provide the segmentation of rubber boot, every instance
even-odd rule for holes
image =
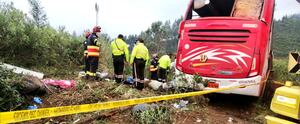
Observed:
[[[144,86],[144,83],[137,82],[136,88],[139,90],[143,90]]]

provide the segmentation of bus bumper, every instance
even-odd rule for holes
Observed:
[[[217,93],[232,94],[236,94],[252,96],[260,96],[261,89],[263,85],[264,82],[260,81],[262,80],[262,77],[261,76],[257,76],[255,77],[239,79],[229,79],[219,78],[215,78],[201,77],[205,80],[213,81],[219,85],[219,88],[223,88],[235,86],[245,85],[249,84],[258,83],[257,85],[250,86],[248,87],[231,90],[219,92]],[[213,89],[215,88],[210,88],[208,87],[203,90],[208,90]]]

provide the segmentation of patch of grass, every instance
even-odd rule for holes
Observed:
[[[124,85],[120,85],[118,86],[111,91],[111,93],[118,95],[122,95],[126,93],[126,91],[127,93],[129,89],[130,88]]]
[[[85,82],[81,80],[77,80],[76,89],[80,91],[86,86],[86,82]]]
[[[260,124],[265,122],[265,118],[263,118],[267,115],[275,116],[274,115],[276,114],[272,112],[269,108],[269,105],[271,104],[266,104],[260,101],[255,103],[254,104],[254,105],[256,109],[256,111],[255,111],[253,119],[252,118],[251,123],[255,123]]]
[[[165,107],[160,107],[158,108],[153,108],[148,110],[142,111],[138,111],[133,113],[133,118],[134,116],[135,123],[144,124],[165,124],[172,123],[171,118],[170,111]]]
[[[96,119],[95,124],[106,124],[108,123],[104,120],[97,120]]]
[[[294,82],[295,85],[300,85],[300,75],[288,73],[288,59],[274,59],[273,62],[273,71],[274,71],[273,75],[273,79],[277,81],[279,81],[283,83],[286,81],[290,81]]]
[[[137,98],[141,98],[142,96],[138,90],[131,88],[130,89],[129,88],[127,92],[123,94],[124,97],[128,99]]]
[[[95,100],[105,101],[108,99],[106,98],[105,98],[103,94],[105,94],[106,90],[105,92],[105,89],[101,88],[99,88],[95,89],[92,93],[92,94],[94,97],[95,98],[97,99]]]

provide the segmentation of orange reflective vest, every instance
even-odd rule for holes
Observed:
[[[151,65],[149,70],[151,71],[149,72],[153,72],[157,70],[158,69],[153,66],[155,65]]]
[[[87,46],[88,56],[100,57],[99,56],[100,48],[97,46]]]

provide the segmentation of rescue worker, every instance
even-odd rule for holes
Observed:
[[[112,54],[114,70],[115,76],[115,80],[117,83],[121,83],[123,80],[124,61],[129,62],[129,56],[128,47],[124,40],[123,39],[123,35],[121,34],[119,34],[117,39],[112,42],[111,44]]]
[[[148,50],[144,44],[144,40],[140,38],[139,37],[136,41],[136,44],[133,49],[130,59],[130,64],[134,65],[133,66],[133,77],[135,80],[135,87],[140,90],[142,90],[144,87],[144,73],[145,67],[149,60],[149,55]]]
[[[170,59],[171,54],[167,55],[165,55],[160,58],[158,62],[159,64],[159,70],[158,74],[159,73],[158,77],[158,81],[165,83],[167,78],[167,70],[171,69],[170,68],[171,62],[171,57]]]
[[[97,79],[96,72],[98,68],[99,55],[100,50],[99,45],[100,47],[100,42],[98,42],[98,37],[100,36],[101,28],[100,26],[95,26],[93,29],[93,31],[91,35],[89,36],[88,40],[88,44],[87,48],[88,52],[88,59],[90,66],[90,67],[87,73],[87,76],[94,77],[94,79]]]
[[[90,32],[88,31],[86,31],[85,34],[86,41],[85,39],[83,43],[84,51],[84,65],[85,63],[84,71],[86,75],[88,70],[89,70],[90,66],[89,62],[88,61],[88,53],[87,48],[88,44],[89,40],[88,42],[88,38],[90,34]]]
[[[149,70],[151,74],[151,80],[158,80],[158,55],[157,54],[153,54],[152,57],[152,59],[150,63],[150,67]]]

